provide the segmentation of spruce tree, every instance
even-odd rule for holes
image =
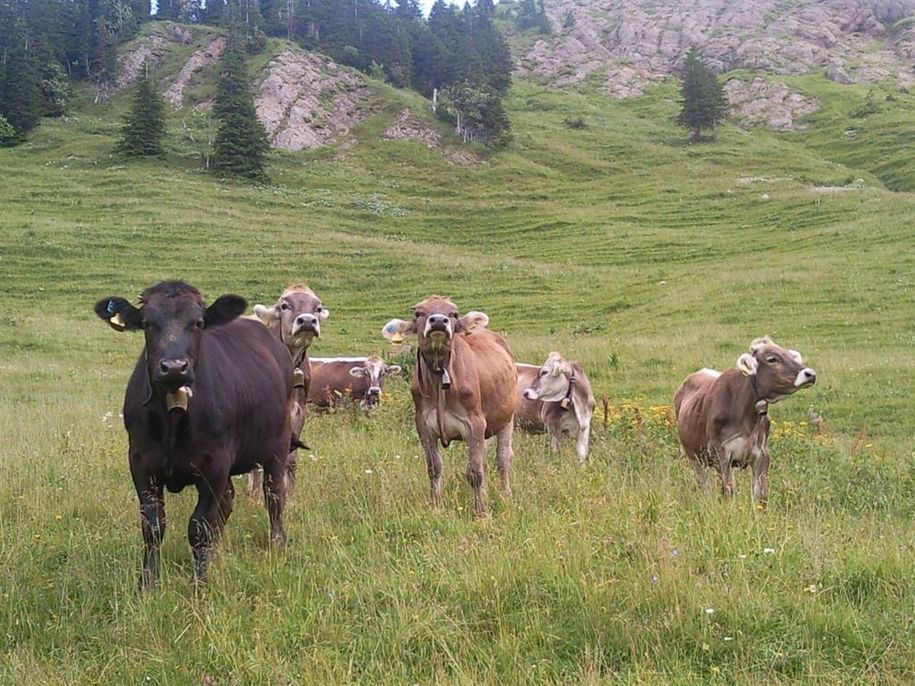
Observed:
[[[703,129],[714,130],[715,126],[727,115],[727,103],[722,86],[715,75],[702,60],[698,48],[692,47],[687,55],[684,67],[684,76],[681,88],[682,108],[677,120],[678,124],[692,131],[692,140],[699,141]]]
[[[129,156],[146,156],[161,155],[163,151],[161,143],[165,130],[165,102],[145,73],[137,82],[131,109],[126,117],[122,131],[122,138],[116,147],[116,152]]]
[[[265,179],[266,156],[269,149],[266,133],[263,126],[257,118],[246,70],[243,35],[236,29],[230,33],[219,63],[219,76],[214,114],[218,122],[218,129],[214,145],[213,168],[219,175],[238,176],[258,180]]]
[[[15,135],[7,140],[7,144],[19,142],[33,129],[39,124],[43,111],[43,106],[39,75],[33,54],[29,49],[29,37],[23,24],[17,20],[12,24],[11,34],[7,37],[9,46],[5,51],[4,59],[0,63],[0,114],[15,131]]]

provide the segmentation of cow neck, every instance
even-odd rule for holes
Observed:
[[[447,448],[450,443],[445,434],[444,425],[445,393],[451,386],[451,379],[449,370],[450,364],[450,352],[445,354],[433,355],[431,361],[426,359],[426,357],[418,347],[417,352],[417,370],[419,375],[421,392],[425,395],[424,388],[426,379],[427,367],[433,378],[433,391],[435,395],[435,402],[436,418],[440,442],[442,446]]]
[[[568,386],[565,396],[560,402],[560,408],[565,411],[567,411],[571,405],[576,381],[576,377],[574,369],[568,374],[564,374],[567,380]]]
[[[428,357],[419,347],[417,350],[417,364],[421,372],[426,368],[435,380],[438,387],[443,390],[449,390],[452,384],[450,371],[451,363],[451,351],[442,353],[430,353]]]
[[[750,374],[748,376],[753,393],[753,403],[754,411],[758,418],[761,418],[767,415],[770,402],[759,391],[757,385],[757,379],[756,374]]]

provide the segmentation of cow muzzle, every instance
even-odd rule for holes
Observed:
[[[811,368],[805,368],[799,371],[793,385],[798,388],[815,384],[817,375],[815,371]]]
[[[529,400],[535,401],[539,399],[539,392],[532,388],[527,388],[523,393],[524,397]]]
[[[190,367],[188,359],[164,359],[159,362],[155,374],[155,381],[167,389],[168,391],[173,392],[180,387],[186,385],[192,380]]]
[[[312,314],[306,313],[298,315],[294,321],[292,331],[292,336],[306,335],[310,334],[316,337],[320,337],[320,323],[318,317]]]
[[[446,315],[430,315],[427,319],[424,334],[424,336],[429,337],[441,338],[443,336],[449,339],[452,337],[452,328],[450,320]]]
[[[378,397],[381,392],[381,388],[378,386],[371,386],[367,391],[367,395],[370,397]]]

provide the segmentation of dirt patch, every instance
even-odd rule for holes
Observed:
[[[211,41],[208,45],[195,51],[182,68],[173,82],[164,93],[164,97],[174,109],[178,109],[182,106],[184,90],[190,82],[194,75],[203,70],[213,67],[217,62],[225,45],[225,37],[219,36]]]
[[[276,56],[267,66],[263,77],[255,88],[256,109],[259,118],[266,128],[272,147],[294,151],[316,148],[333,140],[343,138],[355,126],[373,113],[374,100],[362,77],[353,71],[342,68],[330,59],[317,54],[286,51]]]
[[[795,123],[795,119],[811,113],[820,106],[816,100],[792,91],[783,83],[758,77],[748,81],[733,78],[725,84],[724,90],[731,107],[731,113],[741,127],[764,126],[781,131],[787,131],[804,128]]]
[[[414,117],[410,109],[404,109],[393,124],[383,134],[384,139],[399,140],[411,140],[421,142],[429,148],[437,148],[440,144],[440,135],[438,131]]]

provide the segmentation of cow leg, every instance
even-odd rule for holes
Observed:
[[[767,450],[763,450],[761,454],[754,463],[753,468],[754,477],[753,494],[757,509],[761,510],[765,510],[767,506],[768,482],[769,454]]]
[[[589,451],[590,419],[587,425],[581,428],[578,435],[576,449],[580,465],[585,464],[588,459]]]
[[[261,488],[261,468],[258,466],[251,470],[248,474],[249,494],[251,498],[256,498],[258,495]]]
[[[723,447],[715,447],[710,449],[710,453],[716,462],[718,467],[721,483],[722,492],[725,497],[730,497],[734,494],[735,486],[731,466],[731,456]]]
[[[163,487],[160,481],[152,475],[144,474],[134,474],[134,482],[140,502],[141,527],[144,541],[144,551],[142,568],[140,577],[138,581],[138,588],[142,590],[153,585],[158,581],[160,566],[160,551],[161,543],[164,537],[166,522],[164,506]]]
[[[198,500],[188,524],[188,539],[193,552],[195,562],[194,577],[196,582],[205,583],[207,579],[208,567],[214,545],[232,511],[234,495],[234,489],[228,474],[221,474],[197,484]]]
[[[430,498],[434,508],[441,507],[441,499],[443,464],[439,450],[438,439],[429,432],[421,415],[417,413],[415,420],[418,434],[425,454],[430,485]]]
[[[264,465],[264,491],[265,505],[268,512],[272,544],[283,548],[286,544],[286,536],[283,523],[283,517],[286,495],[286,470],[287,466],[285,460],[274,459]]]
[[[511,497],[511,487],[510,483],[513,455],[512,443],[513,427],[513,422],[511,422],[497,434],[497,465],[500,477],[502,490],[505,496]]]
[[[562,431],[561,426],[561,422],[552,422],[547,424],[547,427],[550,439],[551,451],[555,453],[559,452],[561,448]]]
[[[468,442],[469,450],[469,457],[466,472],[468,482],[474,493],[474,511],[476,516],[485,516],[484,495],[484,481],[486,457],[485,442],[485,419],[481,416],[477,416],[470,419],[470,434]]]
[[[702,492],[707,494],[709,489],[708,478],[708,471],[705,465],[698,459],[691,460],[698,483]]]
[[[295,484],[297,464],[297,451],[291,451],[287,456],[285,468],[286,489],[286,495],[291,496]]]

